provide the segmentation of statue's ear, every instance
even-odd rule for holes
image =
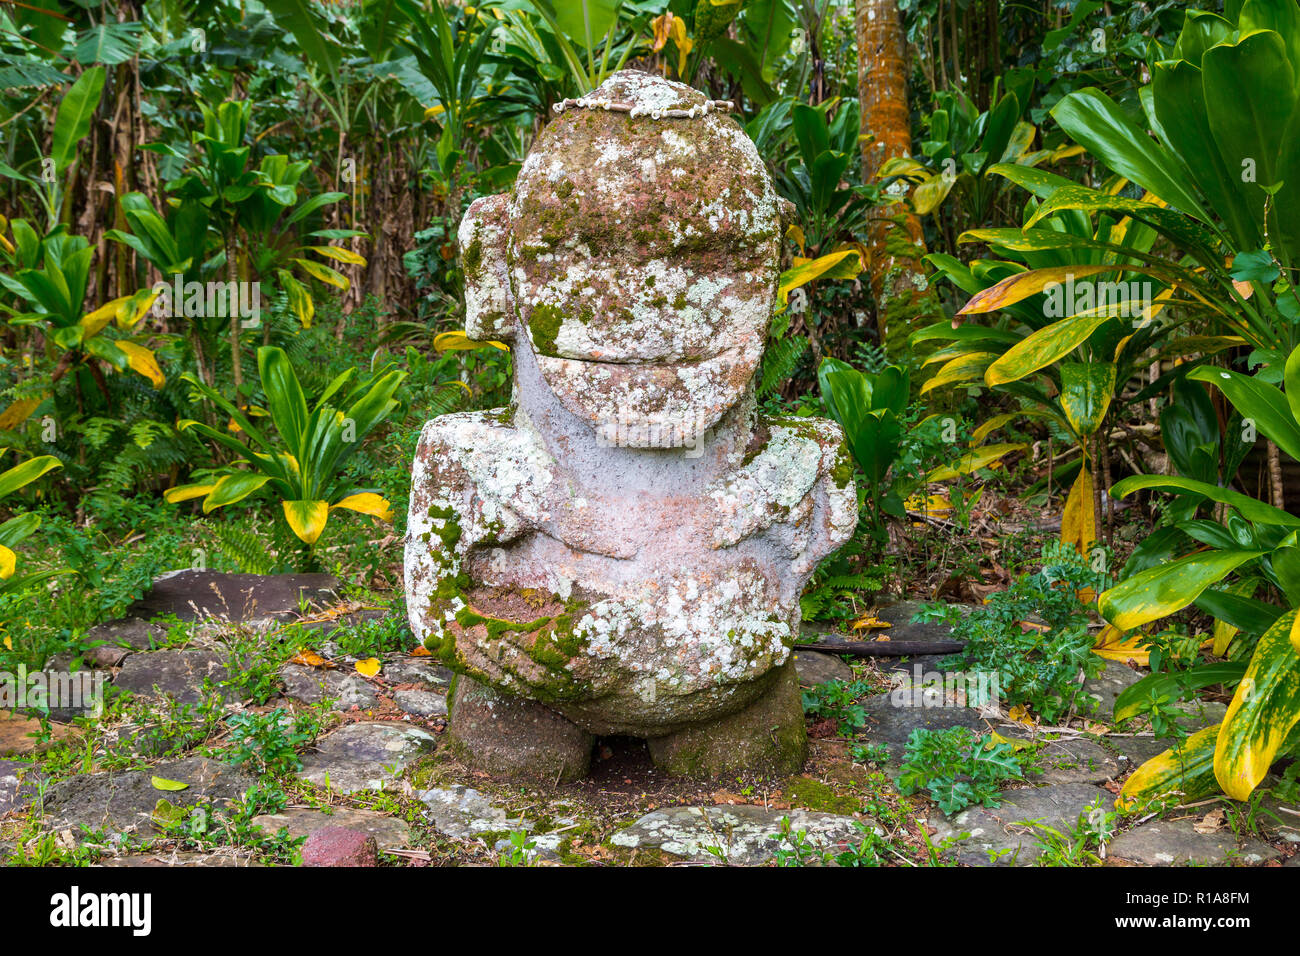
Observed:
[[[511,339],[514,327],[514,302],[510,291],[506,257],[509,196],[504,193],[476,199],[468,208],[459,226],[458,235],[461,264],[465,279],[466,335],[475,340]]]

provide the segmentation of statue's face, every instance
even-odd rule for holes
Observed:
[[[552,121],[525,162],[511,196],[478,201],[462,227],[461,241],[469,282],[500,284],[490,295],[472,291],[468,299],[499,300],[497,325],[485,320],[471,334],[488,334],[512,324],[537,360],[543,378],[568,409],[600,429],[618,425],[618,439],[629,445],[683,445],[712,425],[741,397],[758,366],[773,308],[779,267],[780,232],[776,193],[752,143],[735,122],[717,113],[691,118],[654,118],[576,107]],[[705,102],[701,93],[650,75],[619,73],[596,94],[618,102],[656,102],[688,107]],[[504,251],[505,282],[480,267],[484,242]]]

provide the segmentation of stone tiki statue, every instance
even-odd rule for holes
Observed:
[[[857,516],[851,467],[837,424],[812,418],[766,419],[756,413],[755,380],[776,301],[782,234],[780,200],[754,145],[734,120],[685,84],[624,70],[583,100],[562,104],[524,162],[512,192],[475,200],[459,228],[469,336],[513,344],[513,402],[506,410],[444,415],[425,424],[414,465],[405,565],[410,624],[429,649],[459,675],[452,691],[449,734],[453,748],[467,761],[494,773],[560,783],[586,775],[596,735],[645,737],[655,764],[669,773],[711,775],[747,770],[790,773],[802,765],[807,741],[790,647],[798,633],[800,592],[819,560],[849,538]]]

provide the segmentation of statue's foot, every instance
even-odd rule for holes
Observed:
[[[650,755],[656,767],[673,775],[715,777],[749,771],[786,775],[796,773],[801,769],[807,753],[807,738],[795,664],[791,661],[784,665],[768,691],[749,707],[732,715],[691,727],[677,733],[648,740]]]
[[[539,703],[499,691],[461,675],[457,679],[450,707],[448,737],[452,751],[463,760],[494,775],[518,778],[554,785],[579,780],[588,774],[595,737],[590,733]]]

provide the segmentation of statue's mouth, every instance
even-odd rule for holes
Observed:
[[[567,410],[593,425],[610,443],[630,447],[691,447],[742,397],[761,359],[761,342],[729,347],[711,357],[691,361],[655,363],[562,358],[538,355],[537,361],[542,377]]]

